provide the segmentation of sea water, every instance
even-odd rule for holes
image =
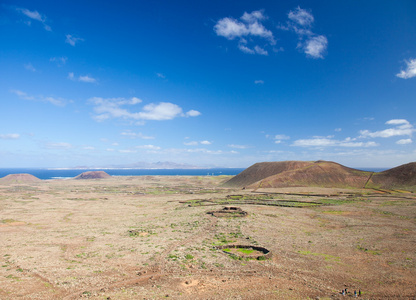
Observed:
[[[209,176],[232,175],[237,175],[245,169],[243,168],[221,168],[199,169],[56,169],[34,168],[0,168],[0,178],[1,178],[10,174],[16,174],[25,173],[30,174],[40,179],[66,179],[75,177],[84,172],[91,171],[104,171],[110,175],[115,176],[139,176],[154,175],[177,176]]]

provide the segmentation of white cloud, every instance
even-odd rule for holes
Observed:
[[[85,40],[82,38],[76,37],[72,35],[68,34],[67,33],[65,42],[71,45],[71,46],[75,46],[78,42],[83,41]]]
[[[30,70],[28,71],[36,72],[36,70],[32,64],[30,63],[24,65],[25,69]]]
[[[307,39],[303,47],[305,53],[310,56],[314,58],[324,58],[323,55],[327,48],[328,42],[326,37],[322,35],[318,35],[320,36],[313,36]]]
[[[188,142],[184,142],[183,144],[187,146],[197,146],[198,144],[198,142],[196,141],[192,141]]]
[[[302,26],[308,27],[311,26],[314,21],[314,18],[312,14],[306,10],[305,9],[301,9],[299,6],[294,10],[289,12],[288,14],[288,18],[294,22]]]
[[[157,77],[164,79],[167,77],[163,74],[161,73],[160,73],[156,73]]]
[[[97,81],[98,80],[94,78],[87,75],[76,77],[75,76],[73,72],[69,72],[71,73],[68,73],[68,77],[67,78],[71,80],[76,81],[90,83],[96,83]]]
[[[406,69],[405,70],[401,70],[400,73],[396,74],[397,77],[404,79],[408,79],[416,76],[416,59],[410,59],[409,61],[405,61],[406,65]]]
[[[262,48],[256,45],[254,48],[254,51],[258,54],[267,56],[268,54],[268,52]]]
[[[72,148],[73,146],[69,143],[63,142],[59,142],[55,143],[51,142],[52,143],[48,143],[44,146],[49,149],[63,149],[63,150]]]
[[[47,97],[41,96],[36,97],[29,95],[26,93],[22,91],[18,90],[11,90],[10,92],[15,94],[20,98],[24,100],[38,101],[41,102],[47,102],[57,106],[65,106],[68,101],[62,98],[50,97],[51,96]]]
[[[59,67],[66,64],[66,62],[68,58],[66,57],[54,57],[50,58],[51,63],[52,62],[55,62]]]
[[[410,139],[402,139],[397,141],[396,144],[403,145],[410,144],[412,143],[412,139],[408,138]]]
[[[130,99],[118,98],[107,98],[93,97],[88,100],[95,105],[94,110],[96,114],[93,118],[97,121],[102,121],[111,118],[118,118],[138,120],[154,120],[158,121],[167,120],[171,120],[177,117],[194,117],[200,115],[199,111],[191,110],[184,114],[182,108],[175,104],[167,102],[162,102],[158,104],[151,103],[144,106],[140,112],[132,112],[120,106],[129,105],[135,105],[141,103],[141,100],[135,97]]]
[[[246,149],[250,147],[246,145],[245,145],[229,144],[228,147],[238,149]]]
[[[121,135],[130,137],[132,139],[140,138],[141,139],[147,139],[145,140],[151,139],[155,139],[155,137],[143,135],[140,131],[140,133],[137,133],[129,131],[124,131],[126,132],[122,132]]]
[[[369,138],[367,137],[375,138],[379,137],[384,138],[388,138],[396,136],[411,136],[413,132],[415,132],[414,126],[410,124],[407,120],[403,119],[393,119],[388,121],[384,124],[391,125],[397,125],[393,128],[391,128],[379,131],[372,132],[368,130],[361,130],[360,133],[360,137],[363,138]]]
[[[19,90],[11,90],[10,92],[15,94],[20,98],[26,100],[35,100],[35,97],[31,96],[24,92]]]
[[[78,80],[82,82],[93,83],[95,83],[97,80],[94,78],[90,77],[87,75],[83,76],[79,76],[79,79]]]
[[[277,134],[279,135],[275,135],[274,138],[276,140],[285,140],[290,139],[290,137],[286,135],[282,134]]]
[[[213,144],[209,141],[205,140],[203,141],[201,141],[200,144],[205,145],[209,145]]]
[[[183,114],[182,109],[182,108],[175,104],[167,102],[162,102],[158,104],[156,104],[152,103],[144,106],[142,112],[138,113],[139,117],[139,119],[148,120],[170,120]]]
[[[314,138],[310,139],[300,139],[293,142],[292,146],[309,147],[373,147],[378,146],[378,144],[374,142],[355,142],[356,139],[348,138],[344,140],[336,140],[328,138]]]
[[[161,148],[161,147],[153,145],[142,145],[134,147],[138,149],[154,150],[160,150]]]
[[[264,84],[264,81],[262,80],[255,80],[254,83],[257,84]]]
[[[95,147],[91,146],[86,146],[82,148],[85,150],[95,150]]]
[[[119,153],[138,153],[136,152],[138,151],[129,149],[125,149],[123,150],[118,150]]]
[[[223,36],[229,40],[239,39],[238,47],[243,53],[253,54],[268,55],[268,52],[263,48],[257,45],[255,45],[251,48],[247,46],[247,41],[244,37],[252,37],[266,39],[268,44],[275,45],[276,43],[272,32],[265,27],[261,22],[265,20],[266,18],[262,11],[254,11],[250,13],[245,12],[241,18],[240,16],[240,21],[236,19],[227,17],[219,20],[215,25],[214,28],[215,33],[219,36]]]
[[[295,10],[289,11],[288,16],[289,22],[288,20],[287,26],[281,26],[278,28],[285,30],[291,30],[297,34],[298,38],[298,43],[297,48],[301,49],[306,55],[316,59],[320,58],[323,59],[328,45],[328,39],[323,35],[318,35],[313,32],[311,28],[315,20],[311,12],[301,8],[299,6]]]
[[[194,110],[191,110],[187,112],[186,115],[188,117],[195,117],[200,115],[202,114],[198,111]]]
[[[51,27],[50,26],[46,24],[46,18],[45,16],[40,14],[38,11],[31,11],[25,8],[16,8],[16,10],[32,20],[38,21],[42,23],[44,27],[44,29],[48,31],[52,31]],[[29,25],[31,25],[31,22],[29,21],[27,22],[25,22]]]
[[[20,134],[14,133],[10,133],[12,134],[0,134],[0,139],[10,139],[15,140],[13,139],[18,139],[20,138]]]

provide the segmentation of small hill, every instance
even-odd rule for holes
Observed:
[[[395,189],[416,190],[416,162],[411,162],[382,172],[374,173],[369,182],[367,186],[369,187],[387,189]]]
[[[318,161],[304,167],[285,171],[278,174],[267,177],[249,186],[251,188],[270,188],[296,186],[304,186],[348,188],[364,188],[372,173],[349,168],[334,162],[322,161]]]
[[[30,174],[22,173],[20,174],[10,174],[2,178],[0,178],[0,184],[29,184],[42,182],[42,180]]]
[[[109,178],[112,176],[107,173],[103,171],[87,171],[89,172],[84,172],[74,178],[75,179],[100,179]]]
[[[313,164],[313,162],[301,161],[284,161],[280,162],[265,162],[257,163],[251,166],[232,178],[223,185],[229,187],[245,187],[250,185],[267,177],[281,173],[285,171],[297,169],[305,167],[309,165]]]

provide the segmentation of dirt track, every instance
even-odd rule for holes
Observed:
[[[414,194],[359,194],[365,191],[353,190],[299,188],[249,191],[217,188],[226,177],[143,176],[139,177],[118,177],[100,180],[53,180],[39,183],[0,186],[0,299],[155,299],[165,298],[180,299],[291,299],[321,298],[344,299],[340,291],[346,288],[350,297],[354,290],[361,290],[363,299],[382,299],[391,298],[414,299],[416,289],[416,199]],[[324,206],[304,207],[285,207],[247,204],[238,206],[249,214],[244,218],[216,218],[206,213],[212,209],[222,209],[221,201],[228,195],[242,194],[249,198],[262,192],[275,193],[279,199],[307,202],[326,201]],[[272,259],[263,261],[234,259],[214,247],[227,244],[262,245],[273,252]],[[218,206],[189,206],[182,201],[208,199]]]

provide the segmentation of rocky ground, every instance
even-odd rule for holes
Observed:
[[[220,184],[229,178],[225,176],[138,176],[91,180],[50,180],[39,182],[0,185],[0,299],[162,299],[342,299],[353,296],[354,291],[361,291],[362,299],[414,299],[416,292],[416,194],[403,192],[385,193],[379,191],[312,188],[290,188],[262,190],[238,190],[219,188]],[[249,255],[233,256],[216,247],[233,244],[259,246],[272,251],[272,257],[263,260],[249,259]],[[225,206],[236,205],[249,214],[245,217],[230,217],[218,218],[206,212],[221,209]],[[344,297],[340,292],[346,289],[347,293]]]

